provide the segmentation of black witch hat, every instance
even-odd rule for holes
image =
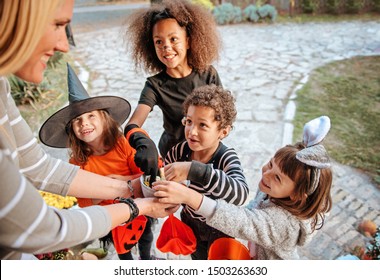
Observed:
[[[68,83],[69,105],[58,111],[47,119],[42,126],[39,132],[39,137],[42,143],[48,146],[56,148],[64,148],[68,147],[68,141],[67,126],[71,120],[85,113],[102,109],[107,111],[113,119],[121,125],[126,121],[131,111],[131,106],[129,102],[121,97],[113,96],[104,96],[90,97],[78,78],[74,71],[69,64],[67,64],[68,74]]]

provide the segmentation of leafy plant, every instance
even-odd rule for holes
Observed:
[[[41,96],[42,92],[49,90],[49,87],[46,82],[42,83],[38,85],[24,81],[20,79],[13,75],[12,75],[8,77],[8,79],[11,86],[11,93],[17,105],[23,105],[27,104],[31,105],[35,110],[36,108],[34,104],[39,101]]]
[[[302,12],[307,13],[313,13],[315,9],[315,5],[312,0],[302,0],[301,3]]]
[[[335,15],[339,14],[339,0],[327,0],[325,4],[326,4],[326,8],[327,12]]]
[[[243,11],[244,18],[249,21],[256,22],[260,21],[261,20],[270,19],[272,22],[276,20],[278,14],[276,9],[273,5],[266,4],[262,6],[251,5],[247,6]]]
[[[214,16],[217,23],[221,25],[233,23],[237,23],[241,22],[243,18],[242,13],[240,7],[234,6],[230,3],[225,3],[223,4],[218,6],[214,8],[213,12],[212,12]]]
[[[254,22],[259,22],[257,21],[261,18],[260,17],[258,13],[258,8],[254,5],[249,5],[243,10],[243,14],[246,20]]]
[[[268,18],[273,22],[276,20],[277,16],[277,11],[275,7],[271,5],[267,4],[264,5],[260,7],[259,7],[257,11],[261,19],[264,19]]]

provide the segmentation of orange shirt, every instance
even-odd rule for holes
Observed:
[[[123,176],[140,174],[144,173],[136,165],[134,161],[135,149],[132,148],[124,136],[119,138],[119,139],[115,147],[107,153],[103,155],[92,155],[89,157],[87,162],[83,165],[78,164],[74,159],[70,158],[70,163],[81,166],[80,168],[91,172],[106,176],[112,174],[122,175]],[[80,207],[84,207],[93,205],[92,199],[88,198],[78,198],[78,204]],[[103,200],[100,205],[112,204],[113,200]]]

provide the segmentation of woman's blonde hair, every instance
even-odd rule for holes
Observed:
[[[0,75],[8,75],[13,73],[20,69],[29,58],[35,49],[44,32],[49,21],[53,16],[59,6],[65,0],[2,0],[0,3],[0,62]]]

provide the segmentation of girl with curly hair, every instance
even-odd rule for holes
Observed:
[[[124,132],[131,145],[137,150],[135,162],[145,173],[151,174],[153,179],[157,173],[157,150],[155,144],[141,128],[155,105],[159,106],[163,113],[163,125],[164,129],[158,145],[161,156],[164,157],[171,147],[185,139],[181,124],[182,114],[182,103],[192,90],[200,86],[212,84],[221,85],[219,75],[211,63],[219,58],[221,43],[216,24],[211,13],[205,8],[187,1],[165,0],[158,4],[154,4],[148,8],[137,11],[127,19],[126,24],[125,40],[131,52],[136,68],[141,68],[145,71],[154,75],[148,78],[141,93],[138,105],[125,128]]]

